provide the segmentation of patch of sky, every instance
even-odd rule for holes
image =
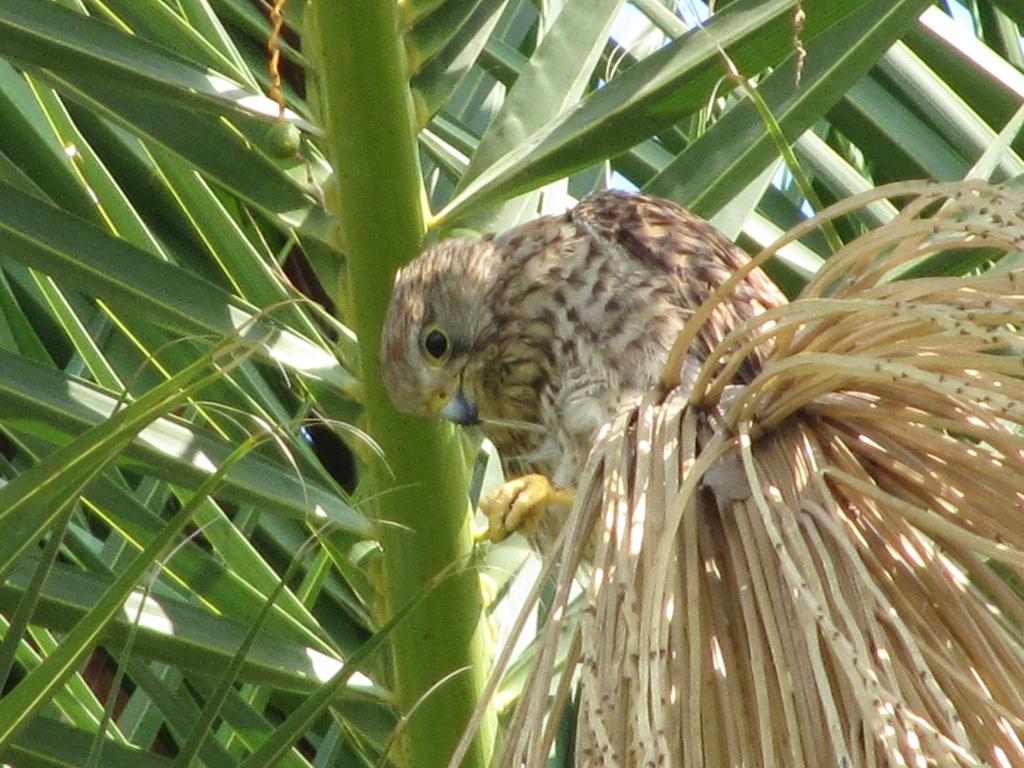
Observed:
[[[971,12],[967,6],[957,0],[947,0],[945,4],[949,13],[954,20],[974,32],[974,20]]]

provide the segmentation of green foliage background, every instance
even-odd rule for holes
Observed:
[[[672,198],[709,218],[751,250],[767,244],[819,205],[901,178],[1015,177],[1022,172],[1019,108],[1024,97],[1019,0],[934,3],[918,0],[742,0],[717,3],[713,16],[696,0],[676,11],[659,0],[342,0],[286,3],[280,50],[288,119],[303,132],[298,155],[278,158],[267,142],[278,108],[266,95],[270,7],[246,0],[0,0],[0,601],[0,760],[18,766],[256,766],[443,765],[476,703],[493,648],[488,617],[517,591],[507,587],[522,555],[473,553],[466,490],[480,491],[453,430],[395,415],[377,381],[375,350],[393,272],[428,239],[456,226],[505,228],[613,183]],[[513,707],[531,653],[528,643],[508,676],[465,764],[487,765],[501,718]],[[770,271],[792,293],[830,253],[825,240],[810,237],[787,248]],[[881,202],[840,226],[841,239],[894,216],[895,210]],[[974,261],[947,259],[918,269],[956,274],[978,266]],[[779,136],[791,145],[798,166],[782,167]],[[754,89],[773,117],[767,125],[750,94]],[[564,743],[552,761],[571,764]]]

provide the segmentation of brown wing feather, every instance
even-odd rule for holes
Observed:
[[[619,245],[630,257],[662,274],[673,287],[682,311],[692,311],[708,300],[735,270],[749,262],[749,256],[708,222],[668,200],[606,190],[588,197],[573,210],[573,219],[594,238]],[[702,327],[697,338],[700,348],[693,351],[702,361],[720,341],[740,323],[770,308],[786,303],[785,297],[761,269],[754,269],[734,288]],[[760,358],[755,358],[739,372],[742,380],[749,380],[760,366]]]

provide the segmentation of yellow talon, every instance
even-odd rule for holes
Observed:
[[[528,534],[534,532],[544,511],[551,506],[571,507],[575,497],[575,489],[552,486],[547,477],[537,474],[530,474],[506,482],[481,501],[480,508],[488,519],[488,536],[493,543],[502,541],[514,532],[521,530]]]

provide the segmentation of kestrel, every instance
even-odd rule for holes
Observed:
[[[595,432],[623,402],[657,383],[673,343],[691,315],[749,257],[710,224],[670,201],[608,190],[591,195],[565,214],[540,218],[502,233],[475,240],[451,239],[431,247],[398,273],[383,332],[381,359],[383,380],[397,409],[414,415],[440,416],[462,425],[478,425],[499,450],[507,478],[513,478],[480,505],[489,518],[491,540],[499,541],[521,526],[530,531],[546,507],[571,505],[575,484],[593,443]],[[717,308],[688,353],[705,360],[712,346],[743,320],[786,301],[761,270],[753,270]],[[741,379],[752,377],[754,370],[740,370]]]

